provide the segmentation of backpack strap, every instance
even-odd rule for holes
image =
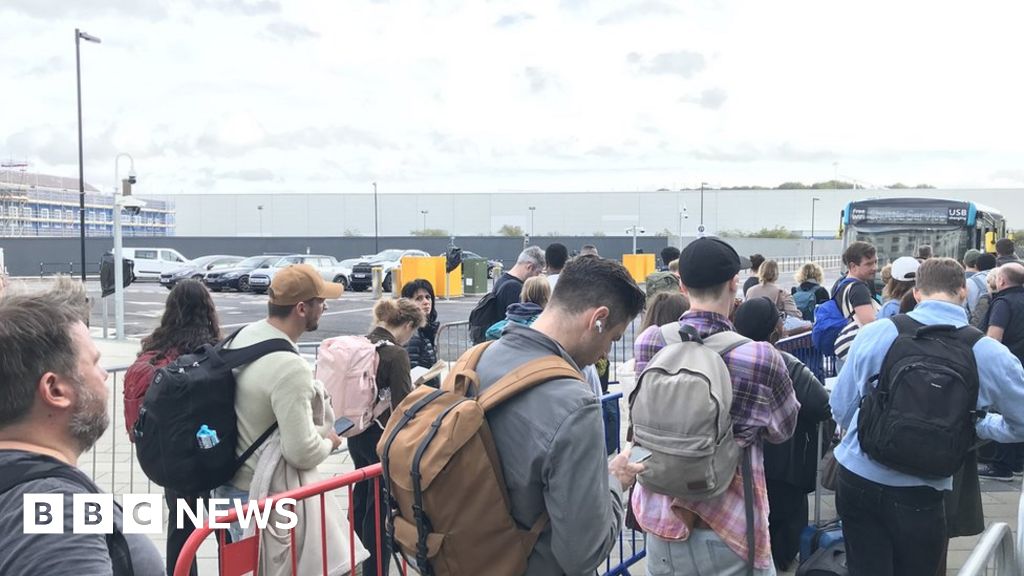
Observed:
[[[969,348],[973,347],[985,334],[969,324],[958,328],[952,325],[944,324],[926,325],[905,314],[900,314],[891,318],[898,330],[900,335],[906,335],[914,337],[921,336],[931,333],[946,332]]]
[[[548,381],[562,378],[583,381],[583,377],[580,372],[559,356],[549,355],[531,361],[513,370],[486,389],[478,400],[485,413],[495,408],[513,397]]]
[[[484,351],[495,341],[486,341],[471,348],[460,357],[441,386],[441,390],[454,393],[463,396],[468,396],[479,389],[479,378],[475,369]]]
[[[717,353],[724,358],[728,353],[741,346],[753,341],[732,330],[727,330],[710,335],[704,339],[704,344],[708,346]]]
[[[753,487],[753,473],[751,447],[743,448],[742,465],[742,469],[745,511],[746,524],[747,554],[747,567],[746,569],[748,576],[753,576],[754,572],[756,545],[754,518]]]
[[[50,478],[60,478],[86,490],[90,493],[101,494],[100,489],[79,471],[66,464],[53,459],[44,460],[46,461],[22,463],[4,467],[0,473],[0,493],[4,493],[19,485],[32,481]],[[113,532],[104,536],[113,571],[113,576],[135,576],[131,556],[130,549],[123,533],[115,528]],[[115,500],[115,506],[121,507]]]

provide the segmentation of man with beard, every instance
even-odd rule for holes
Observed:
[[[0,574],[14,576],[44,574],[63,575],[120,575],[132,571],[135,575],[164,573],[163,560],[146,535],[124,534],[120,509],[115,511],[113,535],[73,533],[73,494],[101,492],[97,486],[76,467],[79,456],[93,446],[109,425],[107,373],[99,364],[100,355],[84,322],[89,315],[83,286],[67,278],[60,278],[52,288],[42,293],[10,293],[0,299]],[[54,521],[63,523],[63,534],[24,534],[23,497],[27,494],[64,494],[63,517]]]
[[[235,405],[238,428],[237,455],[241,455],[259,436],[276,422],[280,433],[282,456],[289,465],[300,470],[315,469],[341,442],[341,438],[331,429],[325,438],[317,430],[311,417],[313,399],[320,384],[315,382],[309,365],[300,355],[287,352],[272,352],[238,370]],[[307,264],[297,264],[276,272],[269,288],[268,318],[245,326],[228,345],[228,349],[244,347],[272,339],[287,339],[296,344],[303,333],[317,330],[319,320],[327,309],[326,299],[338,299],[344,290],[341,284],[325,282],[314,268]],[[247,500],[257,458],[251,457],[238,471],[230,484],[217,488],[216,497]],[[237,541],[242,535],[237,523],[232,525],[231,535]]]

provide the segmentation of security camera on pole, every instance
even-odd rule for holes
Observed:
[[[633,238],[632,251],[633,255],[637,253],[637,234],[645,234],[645,228],[635,225],[631,227],[626,229],[627,234],[631,233]]]
[[[124,340],[124,318],[125,314],[124,303],[123,240],[121,216],[122,209],[126,210],[131,215],[138,215],[146,203],[131,197],[131,188],[137,181],[133,158],[128,154],[121,153],[115,159],[115,178],[116,182],[113,207],[114,259],[115,330],[117,340]],[[128,178],[122,180],[119,176],[119,161],[123,156],[130,161],[130,166]]]

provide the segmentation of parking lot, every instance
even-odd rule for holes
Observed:
[[[332,336],[347,334],[366,334],[372,321],[373,296],[371,292],[345,292],[339,300],[329,301],[327,310],[321,320],[318,331],[304,334],[301,341],[314,342]],[[139,282],[128,287],[125,292],[125,330],[127,338],[141,338],[149,334],[159,323],[169,289],[152,282]],[[266,317],[267,295],[261,294],[231,292],[211,293],[218,311],[222,329],[226,333],[249,323]],[[437,300],[438,319],[443,323],[467,320],[470,312],[478,299],[477,295],[449,300]],[[101,335],[103,323],[103,308],[101,304],[99,283],[91,280],[87,285],[90,296],[95,303],[92,310],[91,324],[94,334]],[[112,295],[106,298],[108,310],[108,324],[112,334],[114,326],[114,299]]]

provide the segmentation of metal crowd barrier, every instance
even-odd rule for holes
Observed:
[[[815,348],[812,341],[811,332],[780,340],[775,344],[778,350],[790,353],[806,365],[818,379],[823,385],[826,379],[837,375],[835,355],[824,355]]]
[[[437,335],[436,348],[438,359],[448,362],[450,364],[458,360],[459,357],[473,345],[470,335],[469,325],[469,321],[459,321],[442,324],[438,331]]]
[[[994,576],[1005,576],[1021,574],[1015,555],[1013,534],[1007,523],[999,522],[991,525],[986,529],[981,538],[959,571],[957,576],[978,576],[982,574]]]

